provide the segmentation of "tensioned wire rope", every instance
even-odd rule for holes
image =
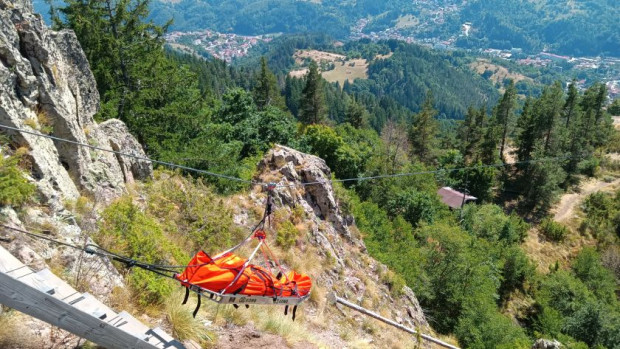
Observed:
[[[412,172],[359,177],[340,179],[333,179],[317,181],[285,184],[276,184],[276,187],[288,187],[318,185],[327,183],[363,181],[381,179],[408,177],[419,175],[432,174],[438,174],[489,168],[497,168],[528,164],[546,162],[557,162],[574,159],[583,159],[584,155],[575,156],[565,155],[566,156],[549,157],[538,159],[525,160],[508,163],[502,163],[454,168],[445,168]],[[56,141],[62,142],[97,150],[112,153],[117,155],[151,163],[184,170],[200,174],[229,180],[253,185],[268,186],[273,184],[258,181],[248,180],[232,176],[195,168],[166,161],[156,160],[136,155],[79,142],[63,138],[18,128],[0,124],[0,128],[28,134],[39,137],[46,138]]]

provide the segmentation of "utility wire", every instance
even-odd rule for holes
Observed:
[[[0,128],[11,130],[58,141],[72,144],[93,149],[111,153],[122,156],[152,163],[185,170],[211,176],[249,184],[255,184],[266,185],[263,183],[257,182],[226,175],[198,169],[182,165],[164,161],[150,159],[148,158],[113,150],[87,144],[62,138],[26,130],[5,125],[0,124]]]
[[[518,161],[510,163],[500,163],[485,165],[473,166],[449,169],[442,169],[382,175],[360,177],[341,179],[332,179],[319,181],[285,184],[277,184],[276,187],[288,187],[317,185],[338,182],[342,183],[347,182],[404,177],[409,177],[419,175],[445,173],[487,168],[495,168],[534,163],[552,161],[556,161],[582,158],[582,156],[574,157],[566,156]],[[54,136],[39,133],[9,126],[0,124],[0,128],[6,129],[68,143],[93,149],[108,152],[122,156],[152,163],[199,173],[205,175],[221,178],[253,185],[269,186],[269,184],[262,182],[249,180],[245,180],[240,178],[198,169],[170,162],[155,160],[135,155],[91,145]]]
[[[573,156],[561,156],[557,157],[551,157],[539,159],[526,160],[509,163],[500,163],[485,165],[473,166],[457,168],[449,168],[433,170],[421,171],[404,173],[400,173],[388,175],[381,175],[371,176],[340,179],[333,179],[321,181],[307,182],[302,183],[282,184],[278,185],[278,187],[290,187],[299,185],[303,186],[339,182],[345,182],[360,181],[391,178],[408,177],[418,175],[431,174],[446,173],[471,170],[477,169],[506,167],[510,166],[551,161],[556,161],[582,158],[584,156],[571,157]]]

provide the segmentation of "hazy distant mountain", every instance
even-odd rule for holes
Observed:
[[[279,32],[324,32],[341,39],[347,39],[353,34],[374,33],[381,38],[397,33],[403,37],[412,37],[418,39],[450,40],[458,46],[473,48],[521,48],[527,51],[536,51],[546,48],[558,53],[577,55],[607,55],[620,56],[620,26],[616,23],[620,15],[618,0],[445,0],[394,0],[390,1],[360,0],[301,1],[297,0],[153,0],[151,4],[152,17],[158,24],[174,18],[172,29],[184,31],[207,29],[249,35]],[[44,9],[44,0],[34,0],[37,9]]]

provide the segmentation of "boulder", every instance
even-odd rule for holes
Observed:
[[[554,339],[554,340],[543,339],[539,339],[532,345],[532,349],[560,349],[564,346],[558,341]]]

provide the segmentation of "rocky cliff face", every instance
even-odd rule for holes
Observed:
[[[3,141],[2,147],[25,150],[30,169],[29,178],[37,187],[36,203],[18,213],[7,207],[1,209],[3,223],[28,230],[50,234],[54,238],[75,244],[82,244],[88,240],[88,234],[77,225],[75,217],[65,208],[67,203],[74,202],[81,197],[88,197],[95,207],[104,205],[126,192],[126,185],[137,179],[145,179],[152,175],[151,163],[123,157],[110,153],[38,136],[44,134],[60,138],[144,157],[144,152],[122,122],[113,119],[98,125],[93,118],[99,107],[99,97],[95,81],[86,58],[74,33],[65,29],[58,32],[48,29],[39,15],[34,14],[30,0],[0,0],[0,124],[32,132],[38,135],[0,129],[0,134],[8,136],[8,144]],[[116,286],[123,285],[120,276],[109,263],[79,253],[74,250],[63,248],[39,241],[6,230],[1,233],[9,243],[4,243],[14,255],[39,269],[54,264],[53,268],[60,268],[76,281],[84,283],[81,288],[95,294],[106,295]],[[45,338],[53,331],[49,326],[28,318],[32,335],[32,346],[37,347],[37,339]],[[89,276],[83,279],[85,269],[89,271]],[[96,213],[90,219],[96,220]]]
[[[125,141],[132,138],[124,127],[112,126],[118,122],[112,121],[105,125],[98,125],[93,118],[99,107],[99,97],[94,79],[85,56],[73,32],[66,30],[56,32],[48,29],[39,15],[32,13],[32,6],[29,0],[12,1],[0,0],[0,87],[0,124],[43,133],[77,142],[120,151],[120,146],[129,146],[130,151],[145,155],[135,140]],[[125,189],[125,182],[150,175],[150,164],[129,164],[113,154],[23,133],[8,132],[14,145],[28,148],[32,166],[32,173],[45,203],[58,206],[62,199],[77,199],[81,193],[94,197],[96,201],[106,202],[122,194]]]
[[[333,265],[320,271],[315,277],[316,284],[328,291],[335,290],[355,303],[366,305],[377,310],[388,311],[385,315],[396,320],[409,327],[424,327],[428,326],[422,310],[413,292],[405,286],[400,296],[393,297],[384,281],[380,280],[379,275],[385,275],[387,268],[369,256],[362,240],[353,223],[353,219],[343,217],[331,183],[331,172],[324,160],[312,155],[305,154],[284,146],[275,146],[258,165],[259,173],[258,179],[263,182],[275,182],[279,184],[274,192],[275,206],[284,208],[291,212],[294,206],[301,206],[306,213],[308,242],[319,248],[317,257],[322,265],[328,265],[327,259],[336,259]],[[363,320],[358,314],[350,314],[356,319]],[[315,183],[303,187],[298,183]],[[375,299],[369,302],[370,297]]]

